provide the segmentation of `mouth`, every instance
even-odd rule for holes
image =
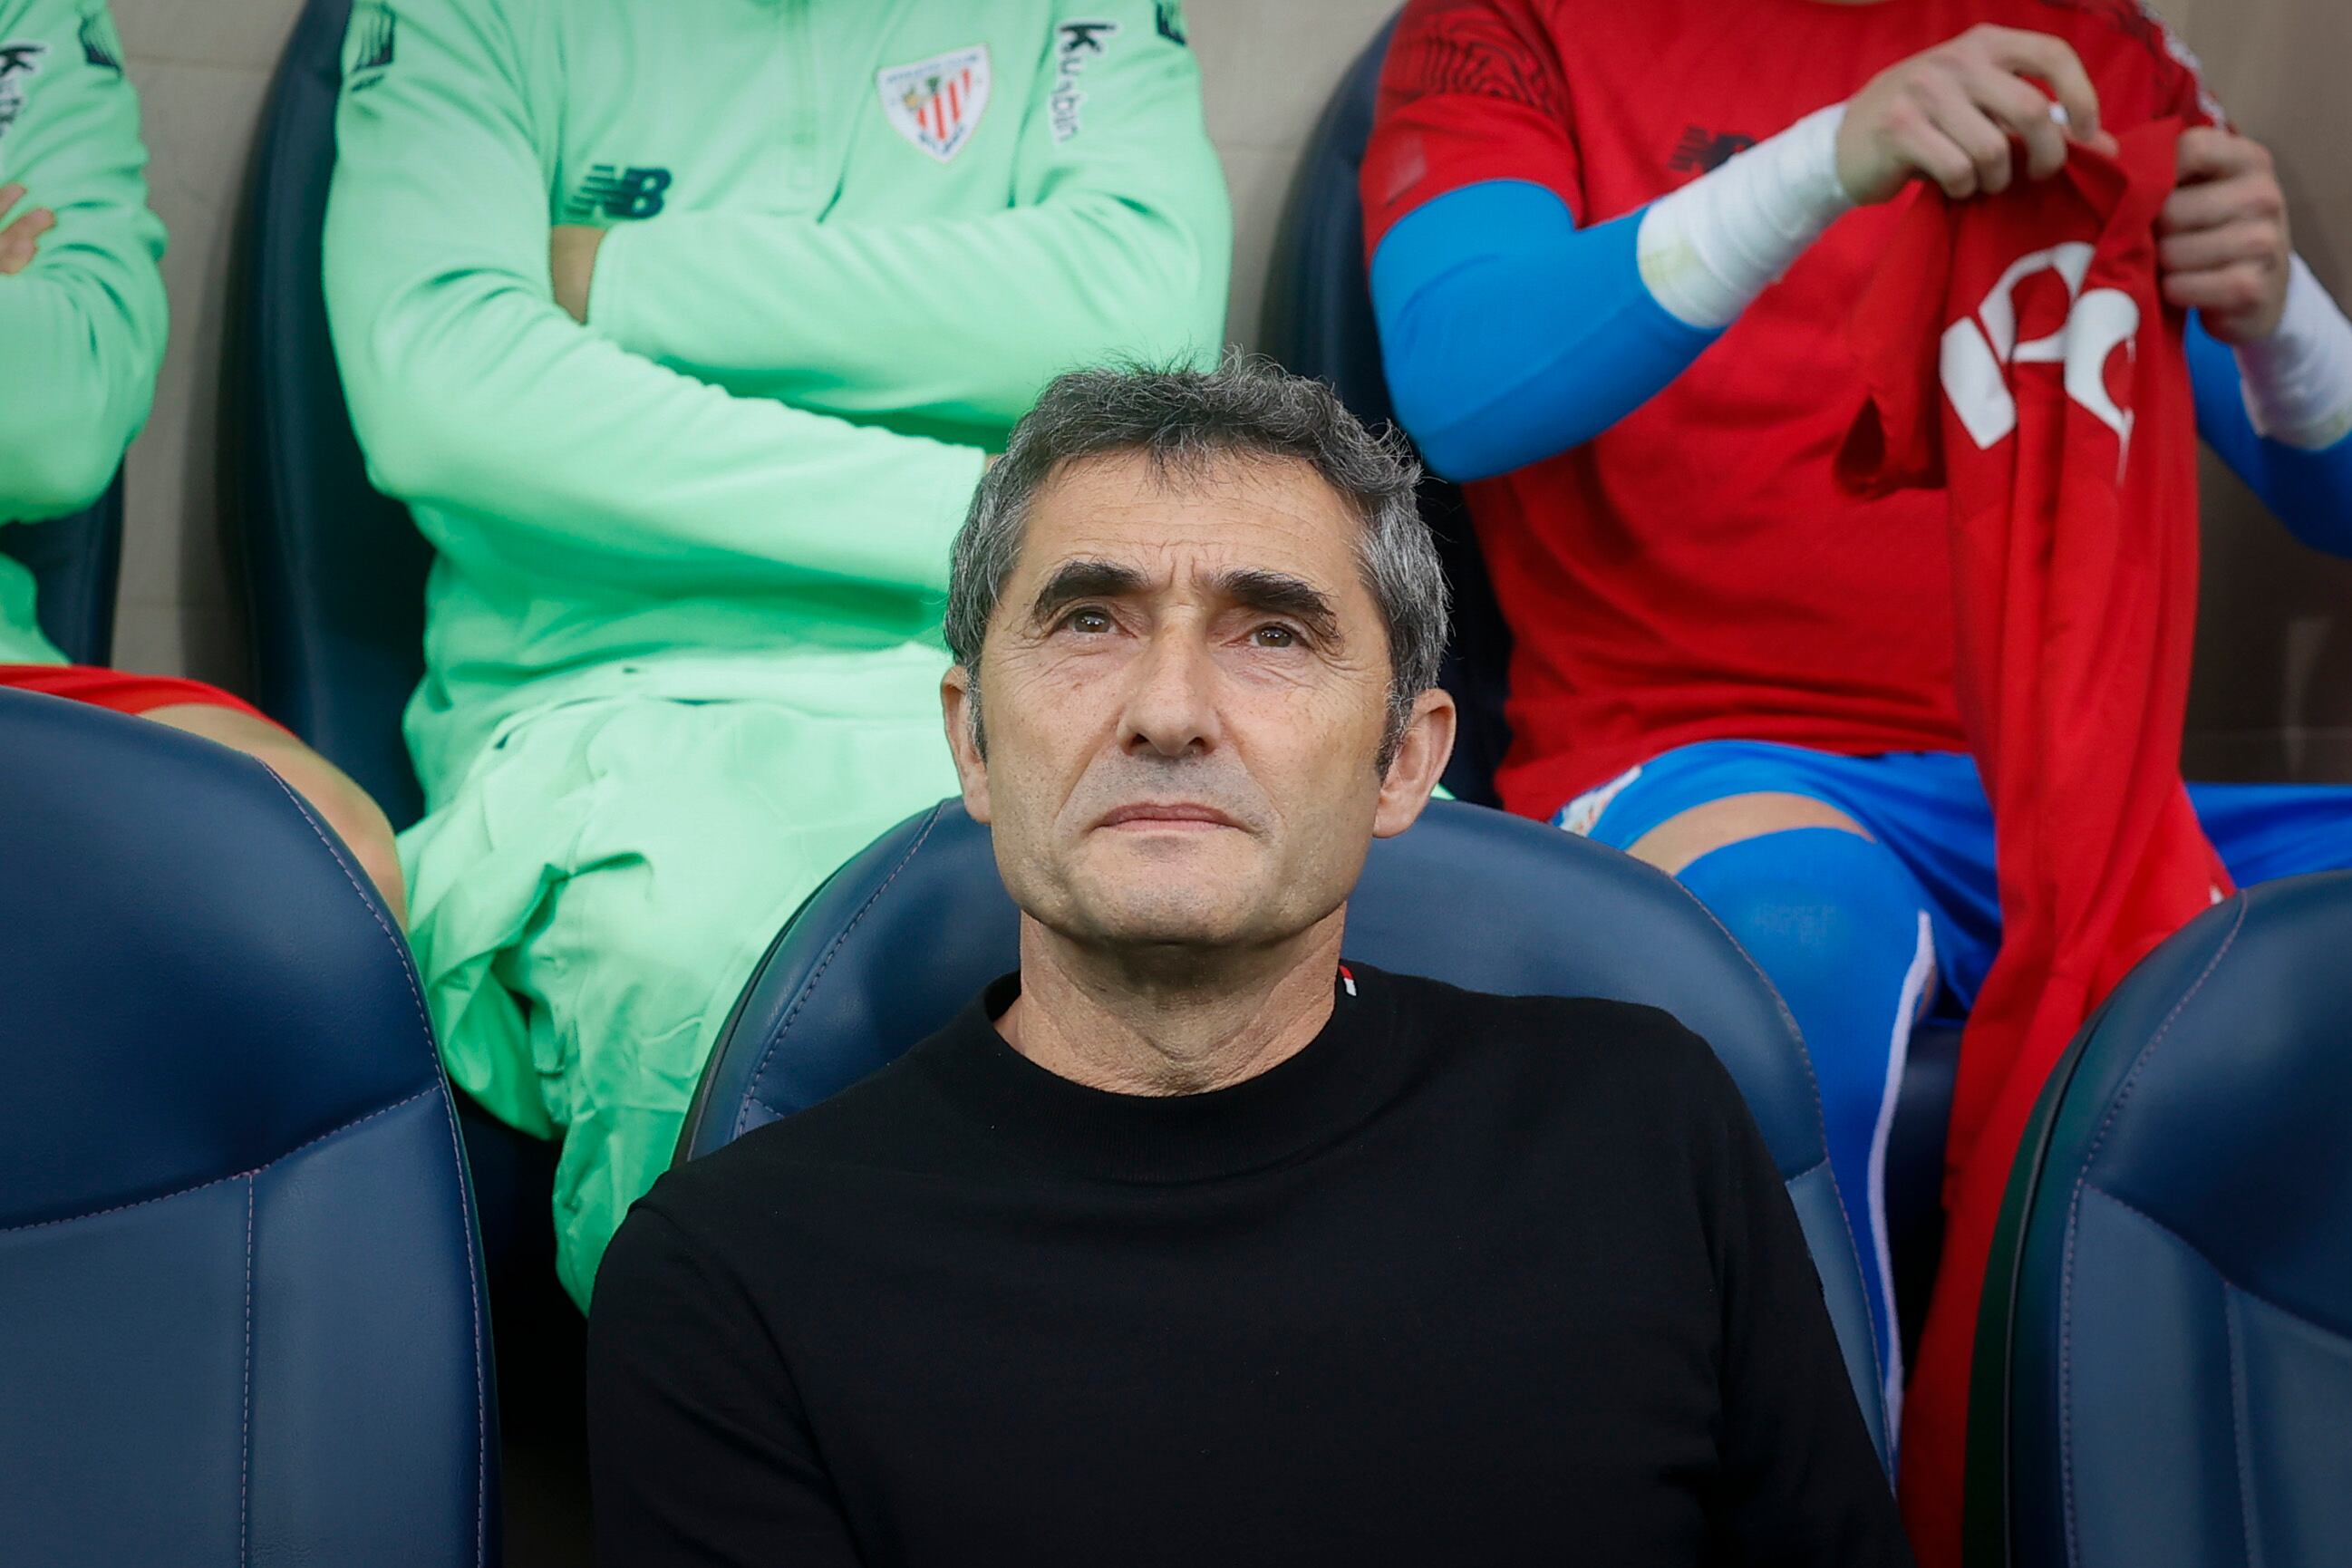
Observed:
[[[1218,829],[1239,829],[1244,826],[1221,810],[1203,804],[1185,802],[1134,802],[1114,808],[1096,823],[1097,827],[1137,831],[1204,832]]]

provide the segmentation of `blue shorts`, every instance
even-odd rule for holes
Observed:
[[[1963,1016],[1990,965],[2000,931],[1990,809],[1972,758],[1964,753],[1909,752],[1850,757],[1770,742],[1707,741],[1665,752],[1564,806],[1554,823],[1622,849],[1684,810],[1729,796],[1761,792],[1793,794],[1817,800],[1848,816],[1890,849],[1916,880],[1933,927],[1941,984],[1936,1013],[1949,1019]],[[2294,874],[2352,867],[2352,785],[2190,784],[2193,808],[2232,877],[2241,887]]]

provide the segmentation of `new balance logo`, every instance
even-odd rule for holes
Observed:
[[[569,205],[575,217],[599,214],[615,220],[650,218],[664,210],[667,193],[674,179],[667,168],[596,164],[592,169]]]
[[[1756,145],[1756,138],[1738,133],[1712,132],[1694,125],[1686,127],[1669,159],[1668,168],[1675,173],[1711,172],[1738,154]]]

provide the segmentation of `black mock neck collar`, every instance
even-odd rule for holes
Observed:
[[[1411,1054],[1397,1036],[1394,989],[1380,973],[1352,963],[1346,964],[1355,994],[1335,974],[1333,1014],[1315,1037],[1293,1056],[1239,1083],[1196,1094],[1159,1096],[1113,1092],[1076,1083],[1024,1058],[999,1035],[993,1023],[1021,993],[1018,973],[993,981],[948,1027],[909,1054],[960,1110],[1026,1153],[1059,1169],[1105,1179],[1145,1183],[1184,1183],[1237,1174],[1281,1163],[1333,1142],[1360,1127],[1400,1091],[1411,1072]]]

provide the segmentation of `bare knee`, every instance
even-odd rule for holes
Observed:
[[[1873,837],[1854,819],[1829,805],[1808,796],[1781,792],[1759,792],[1723,797],[1680,812],[1645,833],[1628,848],[1630,854],[1675,876],[1701,857],[1731,845],[1769,834],[1802,828],[1826,828],[1853,834],[1867,840]]]
[[[174,704],[148,710],[142,717],[230,747],[266,763],[327,822],[355,857],[396,920],[405,925],[404,887],[391,824],[370,795],[322,756],[287,731],[247,712],[214,704]]]

